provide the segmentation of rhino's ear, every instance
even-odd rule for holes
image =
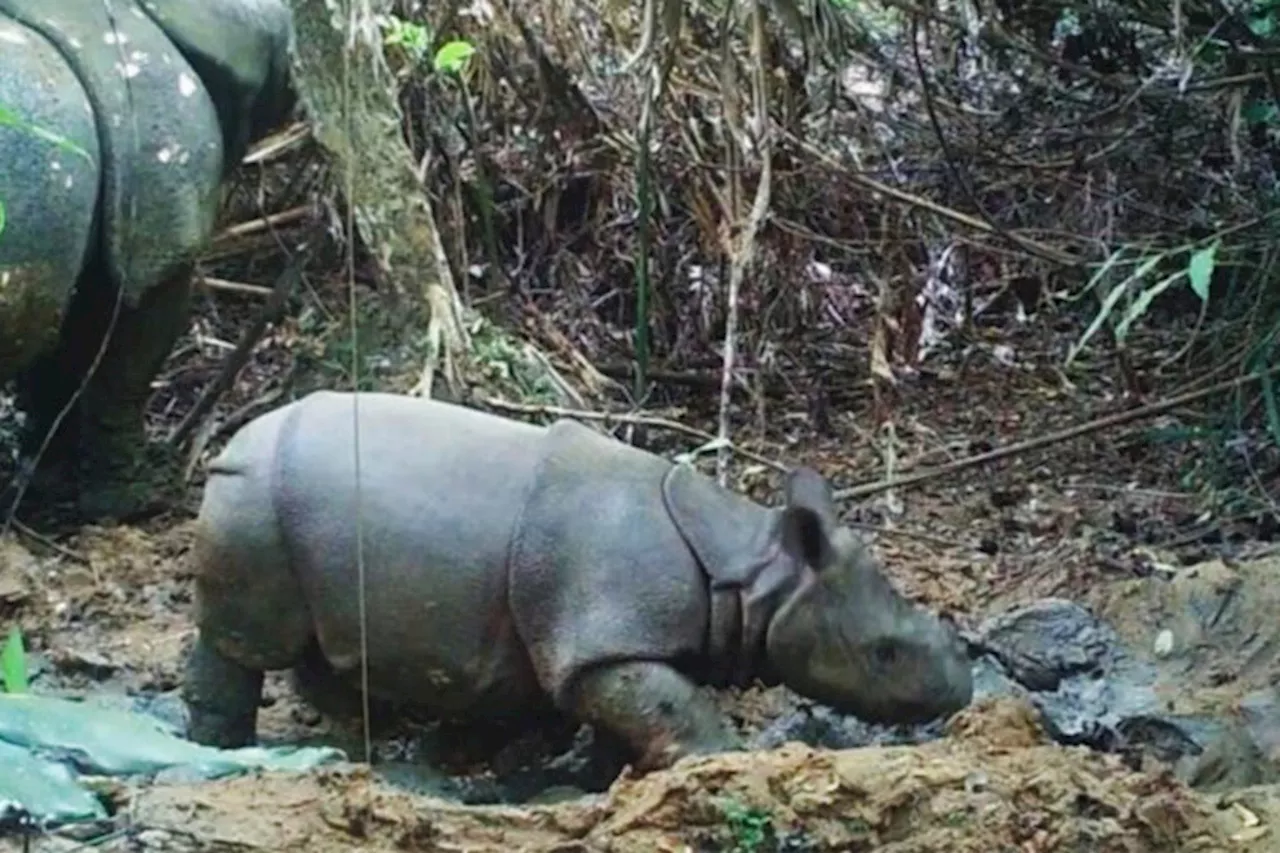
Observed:
[[[807,467],[798,467],[788,474],[785,487],[786,501],[788,508],[805,508],[816,514],[829,532],[837,523],[837,518],[832,491],[826,479],[814,469]]]
[[[819,514],[807,506],[789,505],[781,511],[778,523],[778,537],[784,551],[809,566],[815,571],[821,571],[831,563],[835,556],[833,546],[827,525]]]

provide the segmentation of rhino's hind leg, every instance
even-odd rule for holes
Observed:
[[[151,385],[188,323],[191,300],[191,269],[188,265],[144,292],[137,306],[121,305],[117,321],[99,366],[85,391],[80,442],[81,514],[90,519],[108,516],[123,520],[158,509],[168,488],[176,484],[176,471],[161,445],[149,446],[145,431],[145,410],[152,393]]]
[[[642,771],[668,766],[683,755],[726,751],[740,748],[740,741],[713,703],[688,679],[666,664],[646,661],[630,661],[600,666],[582,675],[575,691],[574,710],[581,720],[606,729],[625,740],[639,756],[635,766]]]
[[[15,378],[17,407],[25,416],[19,435],[19,457],[8,478],[0,477],[0,506],[7,510],[21,494],[24,504],[22,509],[39,513],[50,512],[56,517],[65,512],[74,513],[77,499],[75,465],[78,421],[73,411],[63,418],[56,434],[49,433],[60,411],[71,395],[59,393],[58,383],[62,375],[54,355],[42,354]]]
[[[244,444],[256,438],[273,444],[274,436],[251,430],[242,432],[227,446],[221,464],[211,464],[189,557],[195,584],[195,623],[200,634],[188,660],[182,695],[189,709],[189,736],[198,742],[223,745],[252,738],[264,671],[285,670],[300,662],[314,635],[307,600],[290,566],[289,555],[278,525],[271,486],[272,466],[239,465],[226,459],[238,450],[257,456]]]
[[[97,322],[88,292],[98,285],[95,274],[82,271],[77,280],[70,305],[53,348],[41,354],[16,377],[17,407],[26,414],[20,440],[20,450],[24,466],[30,468],[31,481],[26,484],[26,496],[42,503],[75,502],[77,480],[75,465],[80,437],[81,398],[63,414],[78,389],[93,358],[95,341],[101,340],[101,330],[95,337],[88,323]]]
[[[40,398],[33,407],[38,413],[36,429],[41,435],[97,361],[97,367],[64,424],[57,440],[63,452],[41,462],[41,467],[58,465],[69,450],[80,486],[79,510],[87,520],[108,516],[124,521],[157,509],[169,471],[164,459],[149,460],[147,455],[161,453],[160,447],[148,447],[144,424],[145,407],[152,393],[151,385],[187,324],[190,306],[190,267],[184,267],[145,291],[136,306],[117,302],[119,293],[100,263],[91,263],[83,273],[65,319],[57,352],[30,384]]]
[[[197,743],[223,748],[237,748],[253,744],[256,739],[257,714],[262,694],[264,672],[242,666],[219,653],[208,639],[201,634],[188,658],[184,674],[183,697],[188,709],[188,737]]]
[[[358,685],[350,683],[337,673],[326,658],[317,640],[313,639],[308,643],[301,660],[292,667],[291,680],[295,693],[305,702],[325,717],[345,723],[363,720],[366,699]],[[394,704],[370,695],[367,699],[371,725],[375,730],[386,724],[394,722],[396,718]]]

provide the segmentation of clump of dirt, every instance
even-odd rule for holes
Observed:
[[[881,851],[891,853],[1082,850],[1107,851],[1233,850],[1245,853],[1274,849],[1279,799],[1269,789],[1246,792],[1222,807],[1191,792],[1167,774],[1134,773],[1112,756],[1049,744],[1030,708],[1018,701],[1002,699],[978,703],[952,720],[949,738],[921,746],[822,751],[791,743],[777,750],[688,758],[667,771],[618,779],[605,795],[552,805],[464,807],[394,789],[361,768],[299,776],[267,774],[204,784],[140,788],[119,794],[131,831],[100,846],[102,850],[214,848],[286,851],[388,850],[529,851],[640,853],[656,851]]]

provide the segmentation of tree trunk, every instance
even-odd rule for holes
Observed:
[[[330,156],[359,233],[399,298],[418,291],[429,316],[430,357],[417,391],[429,395],[437,360],[443,357],[443,373],[451,385],[456,377],[453,360],[469,347],[460,301],[426,194],[420,182],[411,150],[403,136],[395,84],[383,58],[381,34],[374,15],[391,11],[390,0],[291,0],[296,37],[293,80],[312,124],[315,137]]]

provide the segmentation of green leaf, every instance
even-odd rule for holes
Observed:
[[[475,49],[469,42],[456,40],[447,43],[440,48],[435,55],[434,66],[436,71],[445,71],[453,73],[459,73],[466,62],[475,52]]]
[[[1216,261],[1216,252],[1220,244],[1220,240],[1215,240],[1211,245],[1193,254],[1187,268],[1187,272],[1191,288],[1202,302],[1207,302],[1209,295],[1209,288]]]
[[[1085,345],[1101,327],[1127,289],[1129,284],[1142,278],[1163,259],[1164,253],[1159,253],[1148,258],[1123,281],[1114,286],[1103,301],[1098,313],[1086,331],[1072,348],[1066,360],[1066,365],[1070,366]],[[1091,279],[1085,290],[1094,288],[1105,274],[1118,260],[1121,252],[1115,252]]]
[[[26,692],[28,687],[24,646],[19,628],[15,624],[11,629],[3,650],[0,654],[0,680],[6,693],[15,694]]]
[[[1142,292],[1130,307],[1116,328],[1115,333],[1117,340],[1123,340],[1131,324],[1145,314],[1154,298],[1166,290],[1184,275],[1186,271],[1178,271],[1168,276],[1156,284]]]
[[[384,23],[384,44],[399,46],[411,55],[415,63],[425,56],[430,45],[431,39],[429,31],[425,25],[403,20],[391,14]]]
[[[2,200],[0,200],[0,234],[3,234],[6,222],[6,211]]]
[[[59,134],[29,123],[7,108],[0,106],[0,126],[8,126],[23,130],[47,141],[58,147],[76,154],[92,162],[91,156],[82,148]]]
[[[1277,116],[1277,110],[1274,102],[1269,99],[1254,98],[1246,102],[1242,109],[1242,116],[1249,124],[1274,124]]]

